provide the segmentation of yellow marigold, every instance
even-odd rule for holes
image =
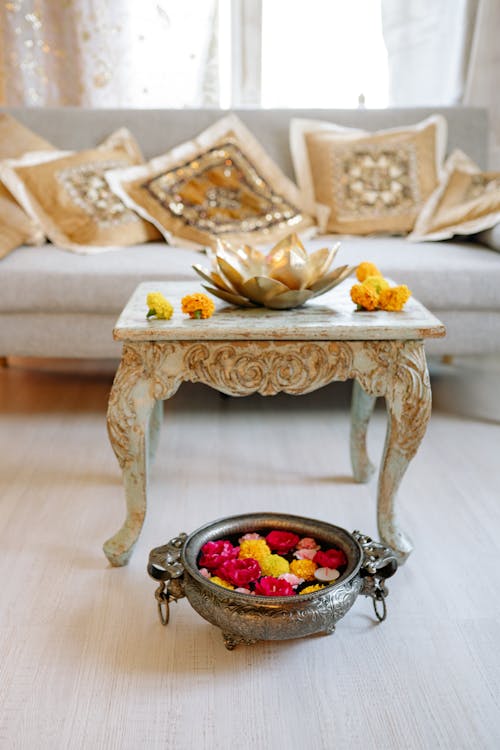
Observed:
[[[252,558],[261,564],[263,560],[271,555],[271,551],[265,539],[258,539],[256,540],[244,540],[240,542],[240,547],[238,556],[240,559],[247,558]]]
[[[156,318],[169,320],[173,314],[173,307],[169,301],[159,292],[152,292],[147,295],[146,301],[148,306],[147,318],[155,316]]]
[[[359,264],[356,271],[356,275],[357,279],[361,282],[365,281],[368,277],[377,276],[381,277],[382,275],[378,268],[374,264],[366,261]]]
[[[182,306],[182,312],[189,315],[191,318],[204,319],[211,317],[215,310],[215,306],[212,300],[206,295],[202,293],[191,294],[183,297],[181,302]]]
[[[380,276],[368,276],[362,283],[362,285],[374,291],[379,295],[380,295],[382,291],[389,288],[389,283],[384,277]]]
[[[213,583],[227,589],[234,590],[234,586],[228,582],[217,576],[212,576],[209,580]]]
[[[362,309],[370,311],[376,310],[378,305],[379,296],[377,292],[369,287],[368,287],[363,284],[355,284],[351,289],[350,293],[352,301],[358,306],[358,310]]]
[[[289,573],[290,567],[288,562],[283,556],[272,554],[266,557],[260,562],[262,573],[263,575],[270,576],[277,578],[282,574]]]
[[[321,584],[317,584],[315,585],[311,585],[306,587],[299,592],[301,594],[306,594],[311,593],[317,591],[326,587],[326,586]]]
[[[406,285],[402,285],[390,288],[389,288],[381,292],[379,300],[379,308],[388,311],[401,311],[411,295],[411,292]]]
[[[318,566],[312,560],[304,559],[298,559],[290,562],[290,572],[297,576],[306,580],[314,580],[314,573]]]

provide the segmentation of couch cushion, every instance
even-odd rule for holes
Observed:
[[[41,247],[22,247],[0,262],[0,312],[48,312],[63,311],[118,314],[139,282],[149,280],[193,280],[193,289],[199,290],[200,280],[190,266],[196,262],[208,268],[208,258],[197,252],[160,243],[149,243],[142,246],[123,248],[118,251],[96,256],[78,256],[48,244]],[[341,247],[337,256],[338,264],[356,264],[364,260],[375,262],[383,273],[398,283],[406,283],[421,302],[432,310],[500,310],[500,254],[471,241],[434,242],[414,244],[398,237],[341,237]],[[337,237],[322,237],[305,242],[307,249],[312,250],[331,244]]]

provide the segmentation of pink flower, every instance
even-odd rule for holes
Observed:
[[[244,587],[238,587],[234,589],[236,592],[243,593],[251,595],[255,595],[253,591]]]
[[[201,549],[201,556],[199,562],[199,567],[204,567],[212,571],[221,565],[225,560],[237,557],[239,551],[239,547],[234,547],[228,540],[219,540],[217,541],[208,541]]]
[[[259,564],[254,558],[245,558],[241,559],[226,559],[217,569],[216,574],[225,580],[238,587],[243,587],[258,579],[261,574],[261,569]]]
[[[317,543],[315,539],[307,537],[303,537],[305,538],[300,539],[297,545],[297,549],[312,549],[317,550],[321,548]]]
[[[298,550],[294,552],[294,556],[298,559],[306,559],[313,560],[317,552],[317,549],[311,549],[303,548]]]
[[[242,541],[251,540],[255,540],[260,539],[263,537],[261,535],[255,532],[253,533],[247,533],[238,540],[240,544]]]
[[[278,552],[278,554],[285,554],[298,544],[299,538],[297,535],[291,532],[275,530],[269,533],[266,538],[267,543],[271,550]]]
[[[202,576],[208,579],[211,577],[210,574],[210,573],[207,568],[200,568],[199,571]]]
[[[255,594],[265,596],[288,596],[295,595],[295,591],[289,582],[271,576],[267,576],[260,579],[255,585]]]
[[[285,573],[278,576],[278,580],[284,580],[288,582],[294,589],[299,585],[304,582],[304,579],[297,576],[291,573]]]
[[[342,550],[332,548],[323,552],[322,551],[318,551],[312,560],[320,567],[324,567],[333,569],[337,569],[338,567],[347,563],[346,556]]]

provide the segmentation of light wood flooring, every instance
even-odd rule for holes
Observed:
[[[167,406],[160,447],[151,477],[149,514],[129,567],[111,570],[100,546],[122,524],[124,505],[119,469],[106,437],[105,412],[111,377],[28,371],[9,367],[0,373],[0,749],[219,750],[230,747],[246,750],[321,750],[492,749],[500,747],[500,426],[435,412],[423,444],[402,483],[399,520],[415,542],[414,555],[389,583],[388,620],[375,624],[370,600],[360,597],[332,636],[225,649],[219,631],[198,616],[185,599],[172,606],[169,627],[159,625],[153,595],[155,584],[146,574],[148,551],[182,530],[189,532],[208,520],[244,511],[271,510],[307,515],[376,536],[374,501],[376,482],[358,486],[351,481],[348,451],[348,386],[339,384],[304,397],[225,399],[201,386],[184,386]],[[384,409],[377,408],[369,436],[372,458],[379,459],[385,428]]]

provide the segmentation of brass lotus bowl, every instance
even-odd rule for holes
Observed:
[[[384,603],[384,617],[375,609],[379,620],[385,617],[385,590],[383,580],[393,574],[398,566],[394,551],[357,532],[350,533],[341,528],[324,522],[292,515],[269,513],[255,513],[225,518],[206,524],[189,535],[181,534],[163,546],[152,550],[149,558],[148,573],[161,583],[156,595],[163,624],[167,624],[169,600],[186,597],[194,609],[206,620],[221,629],[226,647],[230,650],[240,643],[254,643],[259,640],[284,640],[322,633],[333,633],[336,624],[351,608],[360,593]],[[251,595],[224,588],[208,580],[199,572],[197,561],[201,549],[206,542],[245,534],[256,530],[263,531],[276,529],[291,531],[299,535],[317,538],[322,544],[343,550],[347,559],[346,569],[335,582],[315,592],[282,597]]]
[[[249,246],[233,247],[218,240],[216,253],[208,251],[211,259],[212,270],[208,271],[198,264],[193,265],[193,269],[208,283],[203,285],[205,289],[215,296],[233,305],[247,307],[261,306],[273,309],[291,309],[302,305],[312,298],[325,293],[339,284],[355,270],[355,266],[343,265],[331,270],[331,265],[341,244],[337,243],[331,248],[323,248],[309,254],[296,234],[291,234],[276,244],[267,255]]]

